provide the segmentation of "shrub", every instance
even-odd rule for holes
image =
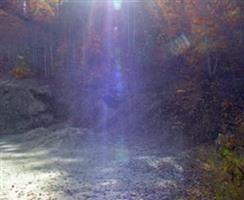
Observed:
[[[31,70],[29,68],[25,67],[19,67],[12,69],[10,72],[10,73],[13,77],[17,79],[21,79],[29,77],[31,73]]]
[[[31,71],[27,63],[25,58],[22,56],[18,56],[18,67],[13,68],[10,72],[10,73],[13,77],[17,79],[21,79],[29,77],[31,73]]]
[[[240,134],[235,136],[228,136],[220,135],[217,141],[217,146],[216,150],[210,151],[203,150],[205,151],[200,155],[203,165],[201,168],[200,188],[199,190],[203,199],[229,200],[244,200],[244,171],[243,142],[244,144],[243,136]],[[190,198],[194,200],[194,197]]]

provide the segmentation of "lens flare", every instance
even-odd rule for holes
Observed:
[[[115,10],[120,10],[122,6],[122,0],[113,0],[113,6]]]

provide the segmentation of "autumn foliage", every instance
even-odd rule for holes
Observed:
[[[239,186],[243,180],[243,160],[235,148],[243,147],[234,138],[243,138],[243,108],[244,46],[243,42],[244,34],[244,17],[243,12],[244,0],[173,0],[135,1],[125,0],[123,10],[109,17],[105,3],[91,4],[91,1],[32,0],[0,0],[0,79],[4,73],[18,79],[26,78],[36,74],[42,77],[57,81],[57,87],[67,86],[66,96],[70,95],[70,88],[77,88],[76,95],[87,86],[100,88],[102,83],[111,81],[115,68],[114,55],[119,54],[121,71],[128,87],[136,90],[160,86],[160,92],[169,92],[172,96],[169,102],[167,117],[174,120],[172,127],[180,129],[191,143],[197,144],[216,140],[219,135],[235,135],[235,137],[227,137],[222,142],[220,150],[215,152],[213,161],[205,159],[216,182],[209,187],[204,188],[205,192],[209,192],[217,199],[227,199],[234,195],[239,198],[241,194]],[[19,54],[23,57],[21,62],[18,58]],[[223,192],[227,187],[230,193]],[[116,52],[116,45],[121,48]],[[116,27],[119,31],[114,35]],[[219,186],[222,181],[223,185]]]

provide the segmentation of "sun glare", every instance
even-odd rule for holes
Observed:
[[[122,0],[113,0],[113,6],[115,10],[120,10],[122,6]]]

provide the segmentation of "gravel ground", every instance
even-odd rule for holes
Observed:
[[[172,146],[163,139],[159,137],[155,138],[147,136],[137,135],[130,135],[122,133],[111,134],[104,132],[97,133],[84,129],[74,128],[67,126],[60,128],[39,128],[22,135],[0,136],[0,200],[14,200],[16,199],[25,200],[95,200],[180,200],[181,190],[181,185],[184,179],[183,174],[184,170],[178,158],[180,150],[179,146]]]

